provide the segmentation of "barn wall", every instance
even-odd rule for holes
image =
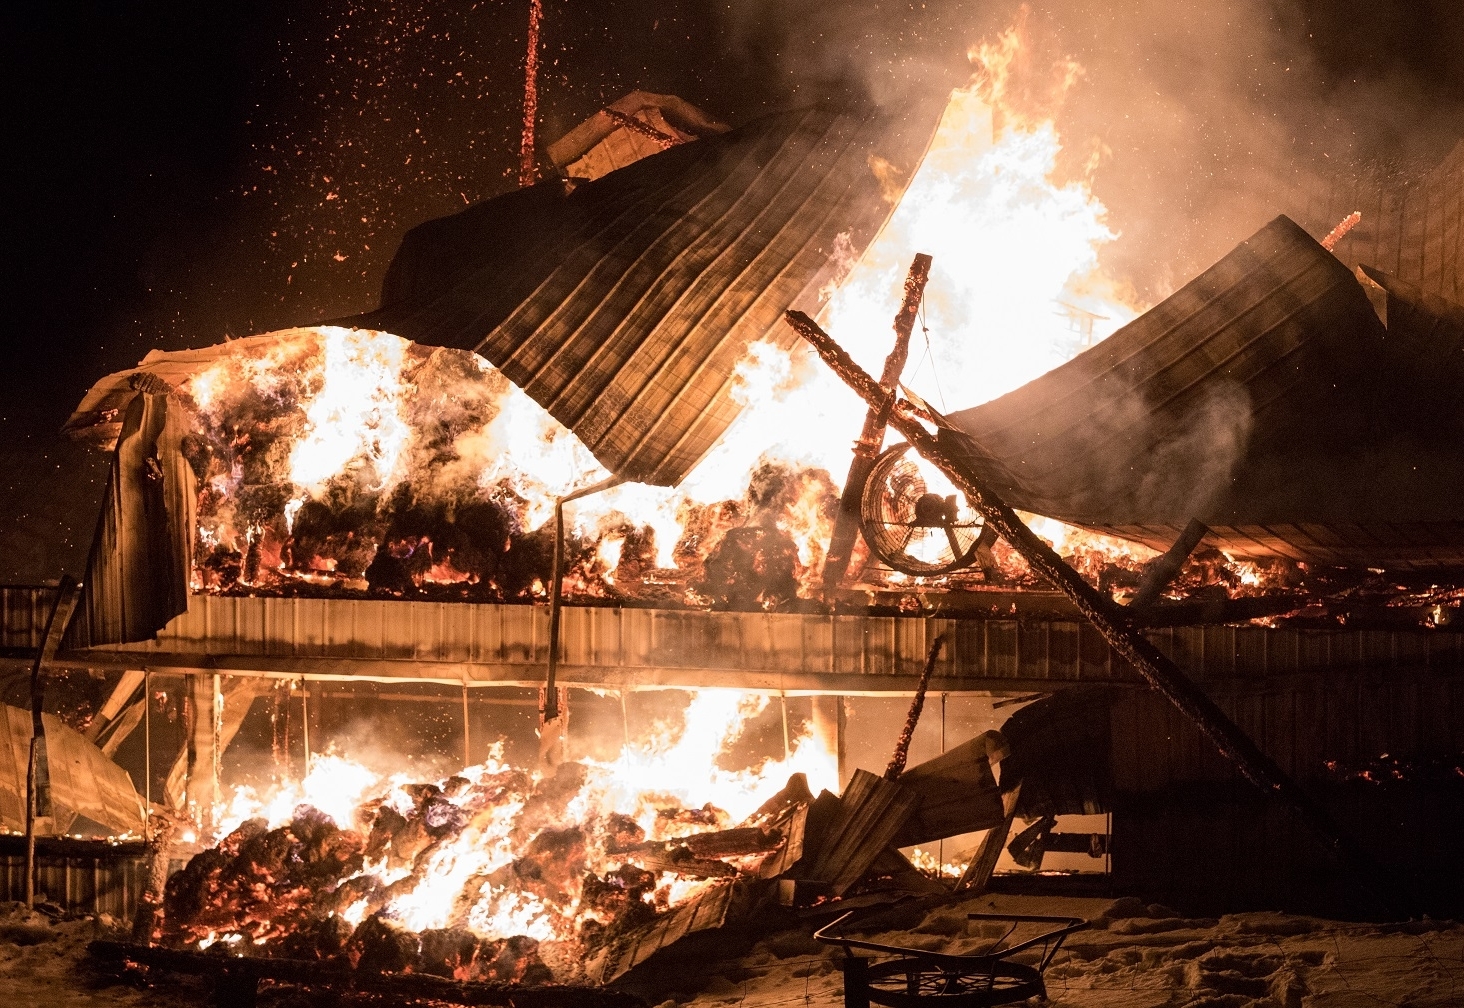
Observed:
[[[748,689],[895,692],[912,690],[934,636],[950,630],[952,639],[937,665],[933,689],[1030,690],[1089,683],[1143,684],[1091,625],[1073,618],[945,619],[911,616],[750,613],[569,606],[564,609],[560,676],[567,685],[728,686]],[[337,677],[364,676],[510,685],[541,684],[547,659],[548,606],[328,599],[193,596],[186,612],[169,623],[153,642],[70,652],[62,660],[111,666],[196,668]],[[1305,630],[1212,626],[1153,630],[1147,635],[1185,671],[1205,683],[1272,681],[1317,671],[1456,667],[1464,663],[1464,634],[1418,630]]]
[[[1464,908],[1464,880],[1456,868],[1464,856],[1464,778],[1448,775],[1449,762],[1464,749],[1464,664],[1458,662],[1298,675],[1247,683],[1232,680],[1209,690],[1218,703],[1279,765],[1318,798],[1373,857],[1409,881],[1431,914],[1457,916]],[[1111,709],[1112,758],[1115,788],[1113,860],[1116,888],[1203,913],[1251,909],[1288,909],[1341,916],[1381,912],[1357,878],[1330,858],[1295,815],[1242,781],[1197,730],[1157,696],[1143,691],[1122,691]],[[1386,754],[1413,766],[1401,779],[1370,783],[1348,778],[1347,769],[1364,768]]]
[[[145,888],[147,873],[146,856],[142,843],[112,844],[100,842],[44,838],[37,841],[37,899],[51,902],[74,914],[107,914],[120,921],[129,921],[136,910]],[[14,836],[0,837],[0,901],[19,901],[25,898],[25,858],[23,838]]]
[[[1308,185],[1284,196],[1282,206],[1318,240],[1352,211],[1361,211],[1362,221],[1338,243],[1334,251],[1347,266],[1371,265],[1414,283],[1434,294],[1464,302],[1464,143],[1459,144],[1438,166],[1414,178],[1396,179],[1381,172],[1356,174],[1350,171],[1326,185]]]

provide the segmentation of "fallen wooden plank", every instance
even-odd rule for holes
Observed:
[[[865,875],[878,856],[891,842],[914,810],[919,799],[896,782],[884,779],[860,768],[854,774],[840,801],[840,817],[830,832],[810,873],[811,877],[828,883],[834,895],[840,895]]]
[[[668,872],[686,877],[707,879],[736,877],[739,873],[736,868],[720,860],[696,858],[682,848],[683,856],[677,857],[675,852],[667,853],[642,853],[634,856],[645,870],[655,873]]]
[[[915,810],[896,836],[892,846],[905,847],[990,828],[1000,823],[1005,816],[993,767],[1010,752],[1004,738],[997,731],[988,731],[928,761],[906,771],[898,782],[919,799]]]
[[[586,976],[602,985],[615,980],[659,951],[693,932],[720,927],[725,921],[733,893],[733,884],[725,883],[708,889],[690,901],[662,916],[650,924],[602,949],[586,963]]]
[[[1002,797],[1005,813],[1003,821],[992,828],[984,838],[975,856],[955,886],[956,891],[968,890],[978,894],[985,891],[1008,838],[1020,796],[1021,786],[1020,781],[1011,790],[1003,793]]]

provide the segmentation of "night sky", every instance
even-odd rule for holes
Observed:
[[[477,2],[152,4],[115,2],[9,6],[0,16],[4,97],[3,387],[0,420],[0,582],[31,582],[83,570],[107,461],[54,435],[89,385],[104,374],[133,365],[151,348],[176,349],[372,309],[385,268],[404,230],[515,186],[527,0]],[[1427,165],[1464,136],[1464,8],[1455,0],[1119,0],[1107,4],[1032,3],[1030,23],[1045,52],[1074,55],[1087,72],[1058,121],[1073,149],[1105,151],[1094,187],[1124,235],[1108,263],[1152,296],[1189,277],[1275,214],[1266,197],[1275,182],[1370,159]],[[796,103],[859,95],[895,103],[912,88],[948,88],[966,79],[966,47],[1012,23],[1015,3],[642,0],[575,4],[545,0],[540,137],[545,144],[633,88],[680,95],[732,124]]]

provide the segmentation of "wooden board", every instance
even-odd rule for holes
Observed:
[[[810,873],[814,878],[828,883],[834,895],[840,895],[865,875],[884,849],[889,845],[913,812],[919,799],[900,784],[883,779],[860,768],[854,774],[840,801],[840,815],[822,846],[816,863]]]
[[[1004,820],[1002,802],[993,767],[1008,751],[1006,743],[998,731],[987,731],[937,757],[908,770],[899,779],[900,785],[919,799],[916,808],[894,839],[893,846],[904,847],[991,828]]]

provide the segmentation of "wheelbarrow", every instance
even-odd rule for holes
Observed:
[[[971,913],[967,920],[1008,923],[1007,931],[980,953],[954,955],[852,939],[833,932],[853,913],[849,912],[817,931],[814,936],[821,943],[843,947],[846,954],[843,964],[845,1008],[870,1008],[872,1003],[893,1008],[985,1008],[1047,997],[1043,974],[1068,935],[1087,926],[1087,920],[1071,917]],[[1006,947],[1002,947],[1022,924],[1049,925],[1040,934]],[[1043,950],[1036,964],[1011,961],[1011,957],[1041,945]],[[877,957],[857,956],[854,949],[876,952]]]

